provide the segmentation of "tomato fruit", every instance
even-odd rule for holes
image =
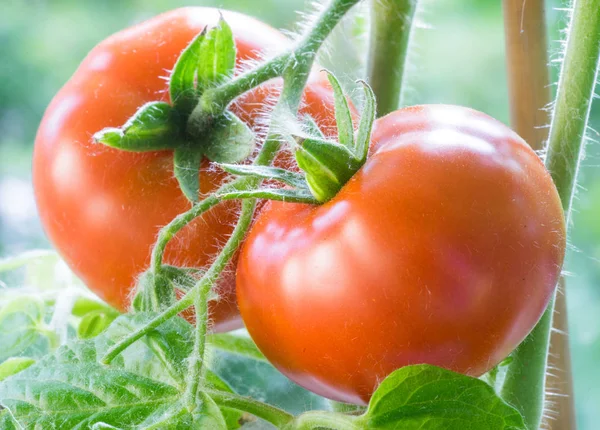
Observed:
[[[399,110],[375,121],[369,159],[332,200],[320,206],[275,202],[268,202],[243,245],[237,272],[237,300],[248,331],[267,358],[290,379],[313,392],[338,401],[365,404],[381,380],[398,367],[425,362],[477,377],[499,363],[523,340],[541,316],[553,292],[561,270],[565,247],[565,223],[558,194],[541,160],[515,132],[487,115],[459,106],[430,105]]]
[[[119,127],[146,102],[160,100],[168,101],[168,75],[182,50],[206,25],[217,25],[220,12],[216,9],[193,7],[171,11],[108,37],[92,50],[72,77],[53,99],[44,116],[36,138],[33,162],[33,177],[36,199],[43,226],[51,241],[74,272],[94,291],[109,303],[122,310],[126,310],[137,275],[148,267],[151,249],[160,228],[190,207],[173,174],[173,156],[171,151],[140,153],[124,152],[91,142],[92,135],[106,127]],[[202,267],[208,264],[230,234],[236,218],[237,206],[231,202],[217,207],[182,230],[167,246],[164,262],[176,266]],[[224,10],[223,15],[233,31],[237,47],[237,63],[259,59],[262,52],[285,49],[289,43],[282,33],[253,18]],[[235,300],[234,266],[219,284],[220,301],[210,303],[214,330],[223,331],[241,324]],[[232,110],[252,126],[256,126],[257,120],[280,89],[280,81],[270,81],[265,86],[247,94],[232,106]],[[334,124],[332,95],[321,77],[315,76],[309,84],[305,96],[305,112],[314,115],[326,129]],[[222,183],[224,176],[205,164],[201,178],[201,192],[210,193]]]

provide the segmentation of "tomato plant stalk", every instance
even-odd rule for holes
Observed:
[[[567,225],[570,221],[571,209],[581,152],[585,141],[585,134],[597,73],[600,50],[600,0],[580,0],[575,2],[572,20],[567,42],[566,54],[560,76],[556,103],[551,125],[546,164],[557,187],[565,214]],[[529,428],[538,429],[543,412],[545,379],[548,349],[554,304],[553,299],[544,314],[534,329],[513,354],[514,360],[508,369],[502,392],[503,397],[521,411]]]
[[[379,117],[396,110],[401,103],[403,78],[405,71],[406,59],[411,32],[411,28],[418,0],[371,0],[371,28],[368,64],[368,82],[376,95],[377,101],[377,116]]]
[[[236,251],[250,224],[254,210],[255,199],[243,202],[242,213],[235,229],[224,248],[209,269],[191,290],[181,299],[145,326],[132,333],[111,348],[101,361],[107,365],[123,350],[161,324],[195,303],[198,309],[197,319],[205,319],[197,324],[194,353],[190,364],[186,394],[186,399],[189,406],[194,403],[201,376],[207,324],[206,300],[211,288],[228,262]],[[270,164],[280,146],[280,137],[277,132],[277,121],[282,121],[291,115],[295,116],[301,100],[302,94],[319,47],[343,16],[358,0],[333,0],[321,14],[314,25],[291,53],[283,72],[284,84],[280,99],[274,110],[271,128],[264,144],[255,160],[255,164],[264,165]],[[152,261],[153,268],[160,268],[162,256],[167,243],[178,231],[194,219],[217,204],[219,200],[215,195],[211,195],[196,205],[189,211],[179,216],[161,231],[156,248],[153,252]],[[234,185],[230,184],[223,187],[227,189],[243,185],[252,186],[256,180],[241,179]],[[238,87],[238,95],[249,89],[243,82]],[[264,65],[258,70],[264,71]],[[278,56],[274,61],[280,61]],[[225,190],[220,189],[217,193]]]
[[[202,368],[204,360],[205,346],[205,341],[208,323],[208,302],[211,289],[214,284],[229,261],[233,256],[241,243],[251,223],[255,207],[255,200],[245,200],[242,205],[242,210],[237,224],[226,244],[215,261],[199,282],[196,288],[197,290],[195,301],[196,324],[194,350],[190,358],[188,370],[188,378],[186,386],[185,400],[191,411],[195,405],[196,396],[202,375]]]

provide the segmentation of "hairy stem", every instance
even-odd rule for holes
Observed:
[[[376,95],[377,103],[377,113],[379,117],[396,110],[401,104],[403,78],[405,70],[405,66],[413,19],[417,5],[417,0],[371,0],[371,30],[368,63],[368,82]]]
[[[298,96],[298,102],[294,102],[291,92],[281,98],[292,107],[296,106],[296,109],[289,109],[290,112],[295,112],[300,101],[301,95],[306,82],[302,71],[304,64],[312,64],[319,48],[340,20],[351,7],[360,0],[333,0],[302,39],[289,51],[274,58],[254,69],[240,75],[231,81],[219,87],[205,92],[190,117],[189,124],[194,128],[200,128],[190,130],[191,133],[200,134],[210,118],[220,114],[235,98],[270,79],[288,74],[288,81],[297,81],[293,86],[302,87]]]
[[[191,115],[213,115],[222,113],[235,98],[265,82],[281,75],[293,52],[291,51],[282,54],[257,67],[257,68],[241,74],[232,80],[216,88],[205,91],[202,95],[197,106]]]
[[[551,174],[559,193],[568,225],[570,218],[572,202],[581,153],[585,140],[585,134],[597,72],[600,53],[600,0],[577,0],[574,5],[574,10],[567,45],[567,50],[560,77],[555,110],[552,119],[546,165]],[[521,411],[529,428],[535,429],[539,427],[543,411],[545,372],[554,304],[554,298],[539,322],[527,338],[514,352],[514,360],[508,369],[502,392],[504,398]]]
[[[358,0],[333,0],[318,18],[314,25],[296,47],[283,72],[284,84],[280,99],[275,109],[273,121],[266,141],[255,160],[255,164],[269,165],[273,160],[280,145],[278,135],[274,130],[273,123],[280,118],[295,114],[299,106],[304,88],[318,50],[326,38],[343,16]],[[199,289],[207,285],[212,286],[231,257],[235,252],[240,241],[234,240],[238,245],[229,250],[228,245],[236,238],[232,235],[224,249],[198,283],[176,303],[164,311],[145,326],[132,333],[110,348],[102,360],[103,364],[108,364],[130,345],[166,321],[191,306],[194,302]],[[152,254],[152,269],[160,268],[164,251],[169,240],[186,225],[218,203],[218,197],[211,195],[187,212],[177,217],[159,233],[159,238]],[[255,184],[255,180],[248,178],[241,178],[220,188],[216,193],[248,187]],[[247,226],[238,232],[242,238],[246,234]],[[254,200],[246,200],[243,204],[254,205]],[[241,216],[234,233],[243,221]]]
[[[195,401],[200,381],[202,376],[208,320],[208,300],[211,289],[225,267],[237,250],[243,240],[248,229],[251,223],[255,207],[256,200],[247,200],[243,202],[240,216],[235,228],[227,242],[215,261],[193,289],[197,291],[195,303],[196,317],[195,339],[194,352],[190,358],[185,396],[186,403],[192,411],[195,406]]]
[[[278,76],[284,75],[284,87],[274,114],[281,123],[289,115],[295,115],[301,100],[302,94],[317,52],[326,38],[348,10],[360,0],[334,0],[321,14],[317,19],[314,25],[296,45],[292,51],[277,57],[265,64],[240,76],[227,84],[209,91],[207,96],[212,102],[206,102],[212,106],[210,114],[221,113],[214,110],[214,106],[219,105],[222,112],[233,99],[268,79]],[[190,210],[178,216],[160,231],[152,253],[152,266],[153,272],[159,270],[167,243],[183,228],[193,220],[219,203],[216,195],[247,189],[251,182],[246,178],[240,178],[234,182],[224,185],[213,194],[197,204]],[[271,131],[253,164],[266,165],[271,163],[279,147],[279,139]]]
[[[250,413],[274,425],[278,428],[281,428],[294,419],[293,415],[273,406],[260,402],[250,397],[222,391],[209,390],[204,391],[214,400],[216,404],[222,407],[226,407]]]
[[[157,240],[152,251],[151,262],[151,267],[153,272],[158,273],[160,270],[165,250],[168,243],[179,231],[196,218],[218,204],[219,200],[216,196],[210,195],[187,211],[177,216],[168,224],[160,230]]]
[[[320,411],[311,411],[300,415],[291,423],[287,427],[283,427],[287,430],[307,430],[320,429],[343,430],[358,430],[364,427],[355,424],[352,417]]]
[[[548,61],[548,51],[544,0],[503,0],[506,56],[510,105],[510,126],[535,150],[542,149],[548,137],[548,126],[550,122],[550,112],[546,109],[551,101],[551,94]]]

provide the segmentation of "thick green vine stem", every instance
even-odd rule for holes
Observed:
[[[334,414],[322,411],[312,411],[310,412],[306,412],[297,417],[296,419],[283,428],[286,430],[308,430],[319,429],[342,430],[358,430],[363,428],[354,424],[353,417],[347,416],[340,414]]]
[[[577,0],[574,5],[572,20],[567,42],[566,54],[560,76],[556,103],[551,125],[549,143],[546,159],[546,165],[551,174],[559,193],[565,214],[567,225],[570,221],[571,208],[582,149],[585,142],[585,135],[598,69],[600,52],[600,0]],[[529,429],[538,429],[543,415],[546,364],[554,303],[553,299],[541,319],[527,338],[513,353],[514,360],[509,366],[502,391],[504,399],[518,408],[523,415]]]
[[[368,82],[376,95],[377,101],[377,116],[380,117],[397,109],[401,104],[403,76],[405,71],[406,59],[413,20],[418,0],[371,0],[371,30],[368,63],[367,67],[368,73]]]
[[[195,300],[196,321],[195,338],[195,343],[192,355],[189,359],[189,364],[185,395],[184,397],[190,411],[194,409],[199,383],[202,377],[202,370],[204,359],[206,334],[208,325],[208,300],[212,287],[229,261],[233,256],[243,240],[252,220],[255,207],[256,199],[243,201],[241,214],[235,228],[227,242],[215,261],[194,288],[197,290]]]
[[[283,427],[294,419],[294,416],[278,408],[258,401],[249,397],[227,392],[212,390],[205,390],[206,393],[214,400],[216,404],[222,407],[227,407],[247,412],[252,414],[264,420],[269,422],[279,428]]]
[[[160,230],[157,240],[153,248],[151,258],[151,268],[154,273],[158,273],[161,268],[162,260],[167,244],[175,235],[179,231],[193,220],[219,203],[221,201],[213,195],[208,196],[208,197],[192,207],[192,209],[179,215],[175,218],[167,225]]]
[[[206,90],[202,95],[197,105],[192,112],[188,121],[188,131],[193,135],[201,135],[203,131],[202,127],[206,125],[212,117],[217,116],[222,113],[235,98],[270,79],[277,77],[281,75],[293,52],[285,52],[254,69],[241,74],[229,82],[213,89]]]

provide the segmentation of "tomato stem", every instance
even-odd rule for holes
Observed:
[[[280,429],[293,420],[293,415],[273,406],[260,402],[250,397],[237,395],[238,394],[221,391],[211,390],[204,390],[214,400],[217,405],[250,413],[274,425]]]
[[[269,165],[280,147],[279,134],[271,130],[277,129],[280,123],[291,114],[295,115],[299,107],[303,91],[318,50],[326,38],[348,10],[360,0],[334,0],[323,11],[305,37],[299,42],[283,72],[284,84],[279,101],[274,110],[271,127],[266,140],[254,162],[258,165]],[[246,215],[243,210],[232,235],[223,249],[211,266],[193,288],[176,303],[164,311],[145,326],[132,333],[110,348],[102,359],[102,363],[108,364],[130,345],[163,323],[189,307],[195,302],[199,289],[212,287],[227,263],[237,249],[249,226],[249,221],[246,225]],[[178,216],[160,231],[158,240],[152,253],[152,270],[160,270],[166,245],[179,231],[196,218],[220,202],[216,195],[227,190],[241,189],[255,185],[257,181],[251,178],[241,178],[223,186],[213,194],[197,204],[190,210]],[[254,207],[255,199],[244,200],[243,207]]]
[[[548,125],[550,121],[550,113],[546,108],[552,100],[548,63],[546,25],[544,0],[530,0],[526,2],[519,0],[503,0],[506,56],[510,104],[510,125],[535,151],[543,148],[548,137]]]
[[[570,220],[572,203],[582,148],[585,143],[585,135],[598,68],[600,53],[600,0],[580,0],[575,2],[570,31],[568,36],[566,53],[560,76],[556,104],[551,124],[549,144],[546,159],[546,165],[556,185],[562,203],[568,227]],[[528,337],[514,352],[514,360],[508,368],[502,394],[507,401],[517,407],[524,416],[528,428],[535,429],[539,428],[543,411],[545,376],[554,302],[554,297],[541,319]]]
[[[397,109],[402,103],[402,88],[412,24],[418,0],[371,0],[371,23],[370,42],[368,62],[368,82],[376,95],[377,101],[377,116],[380,117]]]
[[[243,240],[252,220],[256,203],[255,199],[243,201],[241,213],[235,229],[215,261],[194,288],[196,290],[195,299],[196,325],[194,350],[190,358],[185,395],[185,400],[191,412],[194,408],[200,381],[202,377],[208,319],[208,300],[212,287],[225,267],[237,250]]]
[[[362,425],[358,425],[354,423],[355,418],[353,417],[321,411],[310,411],[300,415],[286,427],[283,427],[287,430],[309,430],[319,428],[325,428],[333,430],[356,430],[364,428]]]
[[[298,42],[294,48],[273,58],[254,69],[243,73],[229,82],[214,89],[205,91],[189,118],[188,123],[188,131],[193,135],[201,135],[206,124],[214,117],[222,113],[234,99],[253,88],[270,79],[288,74],[288,81],[295,81],[294,85],[301,89],[297,97],[290,92],[286,95],[282,94],[281,100],[288,104],[288,108],[293,108],[299,104],[310,68],[304,77],[297,71],[303,68],[303,64],[312,64],[318,50],[326,38],[348,10],[361,0],[333,0],[330,5],[326,8],[306,35]],[[289,109],[294,112],[298,109]]]
[[[206,297],[204,290],[210,292],[210,290],[231,258],[235,253],[240,244],[243,239],[252,219],[252,212],[248,216],[249,207],[254,208],[254,200],[248,200],[243,203],[242,213],[236,226],[232,234],[220,253],[210,267],[192,289],[186,294],[181,299],[143,327],[132,333],[111,347],[102,360],[102,363],[108,364],[130,345],[144,336],[166,321],[183,311],[195,303],[198,295]],[[204,345],[195,345],[196,354],[200,349],[204,350]],[[202,330],[206,333],[206,324]],[[202,317],[207,318],[206,311]]]
[[[216,88],[207,90],[203,93],[194,109],[190,115],[188,122],[188,131],[193,135],[201,135],[204,127],[209,119],[221,114],[235,98],[265,82],[270,79],[277,77],[281,75],[293,52],[293,51],[281,54],[256,68],[241,74],[232,80]]]

